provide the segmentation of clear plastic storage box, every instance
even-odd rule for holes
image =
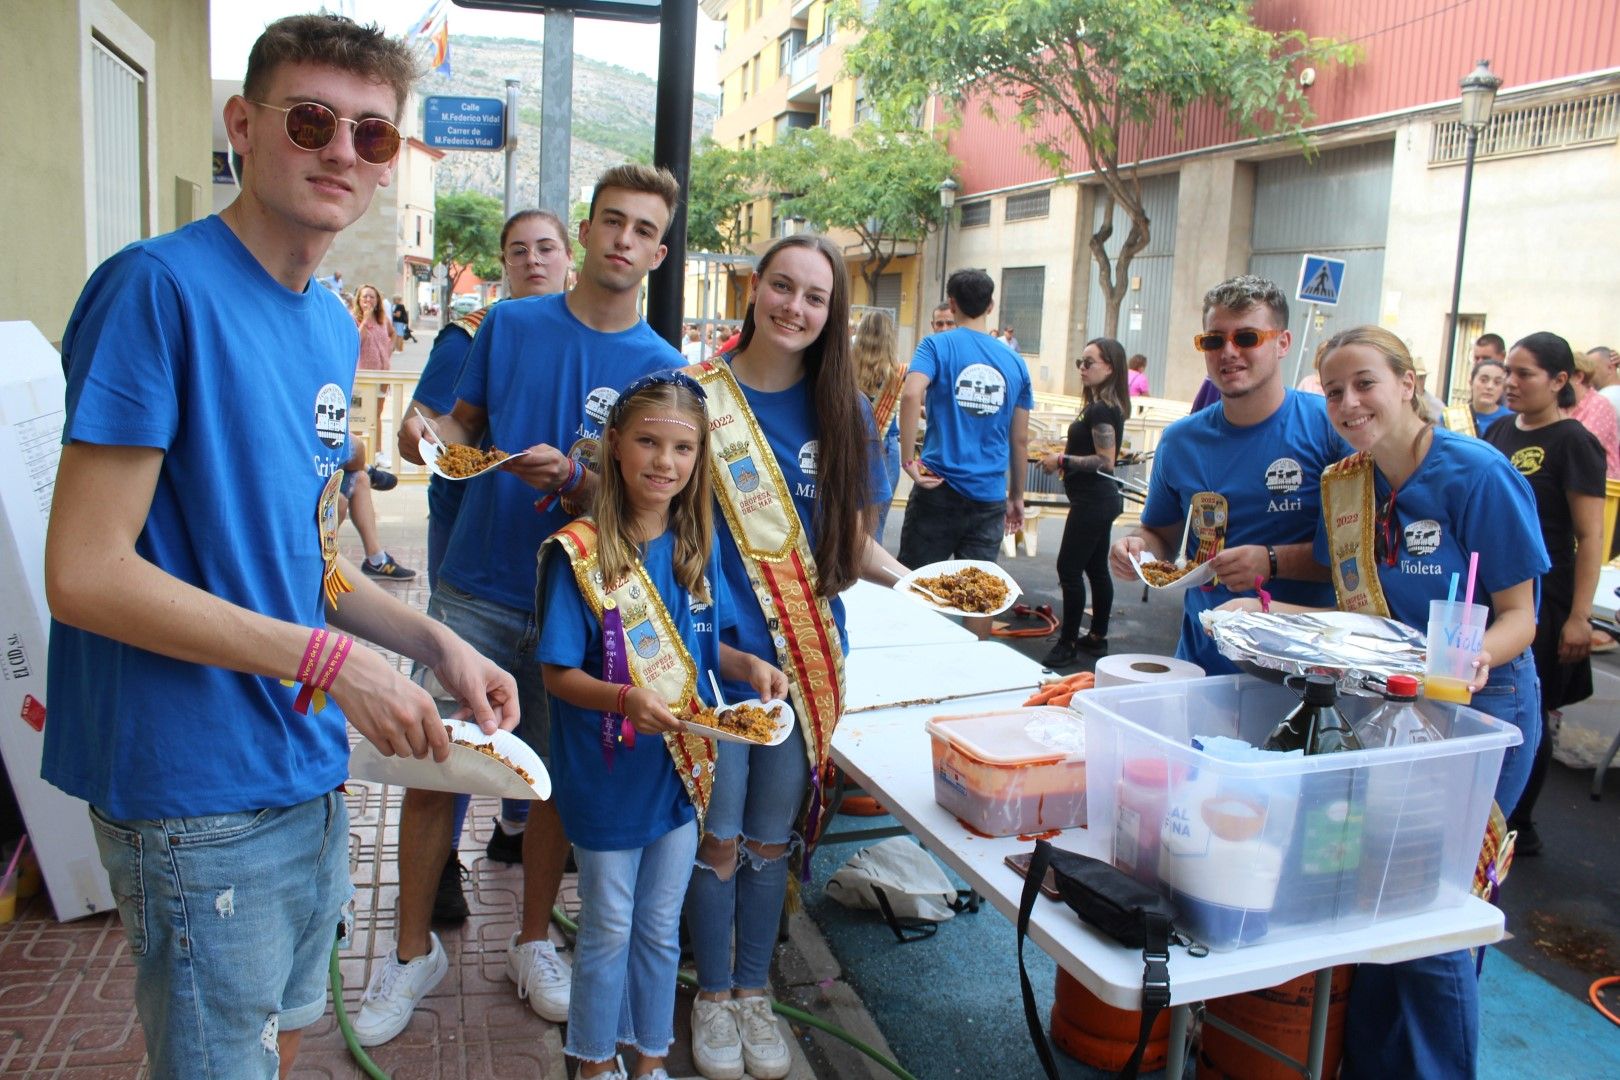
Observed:
[[[1084,723],[1073,713],[1060,707],[1028,707],[999,712],[934,718],[925,725],[930,735],[936,801],[974,830],[993,837],[1057,830],[1085,824],[1087,811]]]
[[[1194,738],[1226,735],[1257,746],[1300,698],[1288,688],[1242,675],[1161,684],[1122,686],[1075,696],[1085,720],[1091,850],[1165,893],[1178,906],[1180,929],[1216,950],[1360,926],[1460,903],[1468,897],[1504,752],[1522,741],[1517,728],[1469,708],[1423,700],[1418,705],[1447,737],[1439,743],[1258,762],[1226,760],[1193,747]],[[1339,707],[1353,723],[1380,701],[1345,696]]]

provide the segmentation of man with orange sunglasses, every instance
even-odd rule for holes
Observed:
[[[1312,544],[1321,510],[1319,484],[1322,469],[1353,452],[1330,425],[1322,397],[1293,391],[1284,383],[1283,366],[1291,344],[1287,300],[1273,281],[1242,275],[1215,286],[1204,296],[1203,328],[1192,343],[1203,354],[1207,375],[1220,394],[1220,408],[1209,407],[1169,426],[1158,443],[1140,527],[1115,543],[1110,553],[1110,570],[1121,580],[1136,577],[1130,560],[1194,558],[1201,539],[1220,582],[1209,589],[1186,589],[1178,657],[1198,663],[1210,675],[1237,672],[1199,625],[1198,615],[1262,583],[1276,599],[1312,607],[1332,607],[1335,599],[1324,568],[1313,559]],[[1197,496],[1198,519],[1186,529]],[[1186,536],[1192,539],[1186,552],[1177,549]]]

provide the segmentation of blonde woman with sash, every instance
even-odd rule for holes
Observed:
[[[887,311],[874,311],[863,317],[856,330],[853,346],[858,387],[871,403],[873,412],[873,430],[878,433],[886,478],[891,489],[897,484],[901,469],[898,421],[898,403],[909,364],[899,362],[896,323]],[[889,503],[872,506],[870,529],[879,545],[883,542]]]
[[[1400,338],[1377,326],[1361,326],[1338,333],[1321,345],[1316,360],[1332,425],[1359,452],[1329,467],[1322,476],[1323,517],[1315,542],[1315,558],[1329,567],[1339,609],[1388,616],[1415,628],[1426,629],[1429,601],[1446,598],[1452,573],[1466,579],[1469,553],[1480,552],[1475,600],[1490,609],[1483,649],[1476,660],[1471,707],[1520,727],[1525,743],[1508,751],[1495,793],[1504,813],[1510,813],[1526,783],[1540,730],[1539,686],[1529,648],[1536,631],[1535,580],[1549,567],[1530,488],[1505,457],[1483,442],[1428,424],[1411,357]],[[1462,1077],[1476,1074],[1479,985],[1467,950],[1391,965],[1359,966],[1347,1016],[1343,1078]],[[1254,600],[1235,602],[1253,609]]]
[[[735,351],[690,369],[708,392],[711,472],[721,513],[715,535],[737,624],[722,632],[724,642],[778,666],[788,675],[798,722],[791,737],[776,748],[721,744],[715,785],[686,908],[701,990],[693,1012],[693,1060],[708,1080],[783,1078],[791,1060],[767,999],[768,972],[788,882],[790,852],[801,840],[812,844],[823,822],[819,775],[843,704],[844,612],[837,595],[861,577],[892,584],[884,568],[904,572],[871,538],[864,526],[869,507],[889,501],[889,487],[872,447],[874,432],[870,409],[856,386],[848,339],[849,283],[841,252],[822,237],[801,234],[781,239],[767,251],[752,279],[752,298]],[[729,682],[726,695],[754,696],[746,684]]]
[[[719,625],[729,608],[712,547],[712,510],[705,458],[707,421],[701,387],[677,371],[645,375],[623,390],[607,417],[601,479],[591,513],[548,537],[541,550],[537,605],[545,628],[537,652],[551,706],[550,754],[558,810],[576,853],[582,904],[564,1052],[581,1060],[578,1076],[624,1078],[617,1047],[632,1044],[639,1056],[633,1076],[667,1080],[662,1061],[673,1039],[673,1012],[679,949],[678,919],[714,777],[714,742],[684,731],[684,720],[704,706],[711,669],[750,688],[748,696],[775,697],[786,693],[785,679],[766,662],[720,644]]]

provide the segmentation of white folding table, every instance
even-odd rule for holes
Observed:
[[[929,608],[925,601],[911,598],[893,589],[862,580],[841,595],[844,604],[851,651],[875,648],[915,645],[956,644],[976,641],[975,635],[953,619]]]
[[[1499,909],[1470,896],[1458,906],[1381,923],[1365,929],[1325,934],[1192,957],[1183,949],[1173,949],[1170,970],[1172,1009],[1168,1076],[1180,1077],[1193,1002],[1269,987],[1314,971],[1318,976],[1309,1065],[1319,1077],[1325,1036],[1330,968],[1347,963],[1390,963],[1496,942],[1503,937],[1504,917]],[[1029,851],[1031,844],[1013,837],[992,840],[974,834],[935,802],[929,741],[923,725],[934,716],[1018,706],[1029,694],[1021,690],[947,701],[937,705],[908,705],[851,716],[840,724],[832,744],[833,760],[1006,917],[1015,920],[1024,881],[1002,862],[1007,855]],[[1102,1000],[1122,1009],[1140,1009],[1143,960],[1140,951],[1121,947],[1082,924],[1070,908],[1040,897],[1028,927],[1031,940]],[[874,701],[887,695],[900,702],[923,696],[907,673],[925,664],[940,685],[959,688],[973,676],[988,690],[1024,676],[1033,662],[1013,653],[1023,665],[982,651],[946,658],[945,666],[935,667],[938,648],[868,650],[849,659],[873,659],[850,672],[851,697]],[[1080,828],[1059,834],[1055,845],[1098,856],[1103,845]],[[896,687],[877,685],[885,671]]]

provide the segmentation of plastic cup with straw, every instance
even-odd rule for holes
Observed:
[[[1427,634],[1427,663],[1424,684],[1424,695],[1432,699],[1464,704],[1471,702],[1470,686],[1475,676],[1474,662],[1483,645],[1485,613],[1472,602],[1477,578],[1478,552],[1471,552],[1463,601],[1457,602],[1457,574],[1451,574],[1447,599],[1431,601]]]

